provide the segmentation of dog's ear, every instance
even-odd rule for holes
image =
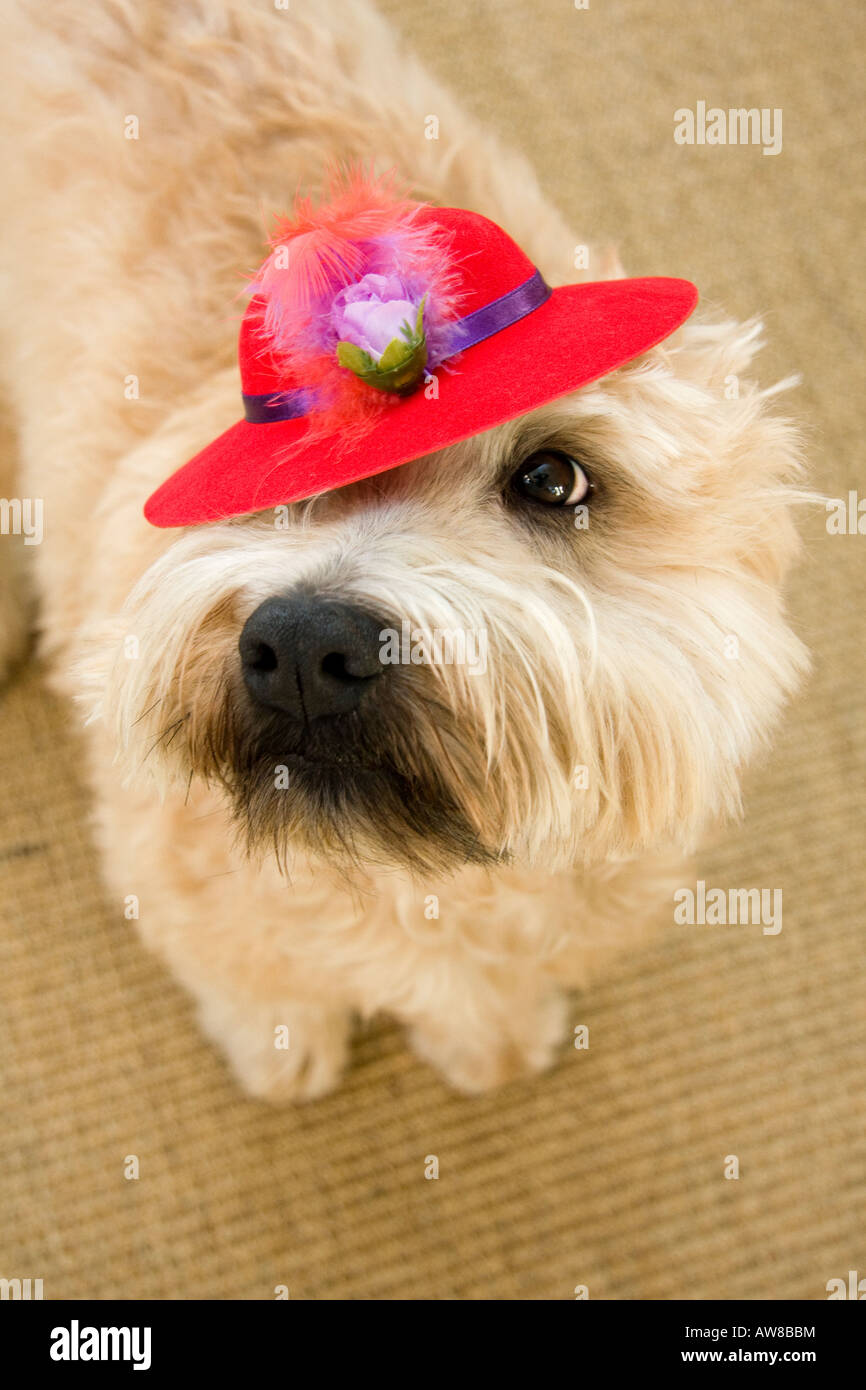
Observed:
[[[738,400],[747,384],[744,378],[756,356],[763,346],[763,324],[757,319],[742,321],[727,319],[713,322],[694,319],[683,326],[678,335],[679,349],[677,375],[710,390],[724,400]]]
[[[781,589],[791,568],[801,551],[802,542],[794,523],[790,506],[784,504],[774,508],[756,532],[756,541],[742,556],[742,565],[770,588]]]
[[[763,344],[761,321],[722,320],[714,322],[691,321],[678,332],[676,375],[707,393],[707,415],[716,420],[725,444],[720,460],[724,473],[725,505],[745,539],[739,557],[744,569],[772,588],[780,588],[801,547],[792,516],[793,504],[815,500],[803,487],[804,472],[800,436],[795,424],[776,411],[774,397],[798,384],[793,375],[763,389],[751,378],[750,369]]]

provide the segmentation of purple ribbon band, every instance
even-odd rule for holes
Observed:
[[[459,321],[460,332],[458,341],[460,351],[474,346],[523,318],[546,302],[552,292],[537,269],[529,279],[497,299],[467,315]]]
[[[245,417],[248,423],[259,424],[287,420],[304,416],[309,413],[313,403],[313,395],[305,387],[281,392],[249,395],[242,394]]]
[[[463,352],[517,322],[546,302],[552,292],[537,269],[532,276],[514,289],[458,320],[457,350]],[[305,416],[314,408],[314,394],[304,387],[285,391],[242,396],[246,421],[250,423],[258,424],[282,421]]]

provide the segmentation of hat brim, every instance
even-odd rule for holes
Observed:
[[[670,335],[693,311],[699,295],[690,281],[666,277],[648,277],[570,285],[553,290],[548,300],[531,314],[466,351],[451,372],[438,372],[438,396],[429,399],[423,389],[399,402],[360,440],[344,443],[339,435],[304,442],[309,427],[305,418],[260,424],[239,421],[174,473],[151,495],[143,510],[148,521],[157,527],[172,528],[223,520],[298,501],[384,472],[515,418],[602,377],[645,352]]]

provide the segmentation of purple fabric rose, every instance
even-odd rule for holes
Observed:
[[[336,296],[331,309],[331,321],[339,340],[354,344],[366,352],[377,362],[391,341],[402,337],[401,329],[407,324],[414,331],[419,304],[412,302],[400,277],[369,273],[355,284],[347,287]]]

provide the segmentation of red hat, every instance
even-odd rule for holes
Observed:
[[[603,376],[653,347],[681,325],[697,303],[697,291],[689,281],[664,277],[613,280],[549,288],[527,256],[495,223],[475,213],[395,199],[388,181],[369,181],[357,175],[333,191],[329,205],[316,209],[306,199],[296,204],[293,218],[279,225],[268,257],[251,286],[253,294],[240,329],[239,355],[245,416],[178,470],[151,495],[143,511],[157,527],[178,527],[230,518],[298,500],[378,474],[503,423]]]

